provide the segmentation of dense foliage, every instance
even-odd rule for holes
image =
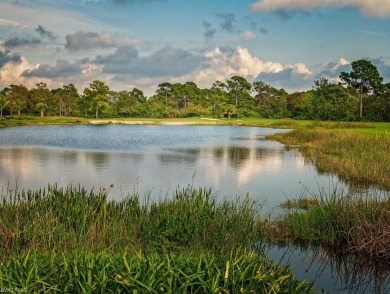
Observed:
[[[285,118],[327,120],[351,121],[364,119],[374,121],[390,121],[390,84],[382,85],[383,78],[379,76],[376,68],[369,60],[360,60],[352,63],[353,68],[351,73],[342,73],[340,77],[343,84],[330,83],[325,77],[315,81],[312,90],[288,94],[284,89],[277,89],[261,81],[256,81],[251,84],[244,77],[234,76],[225,82],[219,81],[214,82],[211,88],[201,89],[194,82],[178,83],[172,83],[166,82],[159,84],[153,96],[147,98],[142,90],[135,88],[131,90],[113,91],[103,81],[95,80],[80,94],[73,84],[65,85],[61,88],[49,90],[45,83],[38,83],[34,89],[28,89],[23,85],[11,85],[0,92],[0,111],[3,118],[3,112],[9,115],[40,115],[94,117],[138,117],[163,118],[205,116],[220,117],[238,117]]]

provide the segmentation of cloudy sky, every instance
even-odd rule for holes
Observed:
[[[0,89],[10,85],[22,83],[31,88],[38,82],[46,82],[50,88],[61,87],[65,84],[74,83],[81,91],[94,80],[102,80],[115,90],[129,90],[136,87],[142,90],[148,95],[153,95],[158,84],[165,81],[174,82],[194,81],[201,87],[210,87],[215,80],[225,80],[234,75],[242,75],[250,81],[260,80],[289,92],[310,89],[316,80],[323,76],[335,81],[341,71],[351,71],[350,62],[366,57],[375,64],[386,82],[390,82],[390,0],[135,0],[0,0]]]

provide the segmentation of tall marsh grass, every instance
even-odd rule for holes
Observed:
[[[2,198],[0,208],[0,255],[27,250],[71,252],[82,249],[93,251],[124,249],[135,251],[139,250],[161,252],[195,250],[220,252],[226,249],[230,250],[238,244],[249,244],[252,239],[258,237],[257,230],[261,207],[248,198],[235,201],[227,201],[217,202],[214,194],[209,190],[190,187],[177,190],[172,197],[156,203],[142,199],[137,195],[129,196],[119,201],[107,201],[107,191],[92,192],[79,187],[58,188],[54,186],[49,187],[38,191],[16,192]]]
[[[210,190],[190,187],[176,190],[172,198],[155,203],[148,200],[142,201],[138,195],[129,196],[121,201],[107,201],[107,191],[88,191],[80,187],[59,188],[50,185],[46,190],[13,192],[2,197],[0,205],[0,289],[33,293],[248,293],[310,293],[311,283],[298,281],[288,268],[269,261],[265,255],[259,229],[262,220],[259,214],[261,207],[248,198],[238,199],[234,202],[217,200]],[[259,244],[254,249],[253,243]]]
[[[298,147],[307,159],[313,162],[319,171],[336,173],[340,178],[348,182],[363,186],[364,185],[375,185],[380,188],[390,190],[390,135],[367,135],[357,134],[345,131],[330,130],[321,128],[304,128],[297,129],[285,134],[279,134],[269,137],[283,143],[288,147]]]
[[[314,200],[308,208],[304,209],[289,208],[283,218],[273,224],[272,230],[268,228],[266,233],[275,240],[298,242],[302,242],[306,244],[321,245],[335,247],[348,253],[359,255],[363,257],[378,258],[390,262],[390,199],[388,193],[384,193],[384,195],[372,194],[368,194],[358,196],[350,192],[346,193],[337,190],[327,194],[322,191],[317,195],[314,196]]]

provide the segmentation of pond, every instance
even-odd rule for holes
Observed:
[[[17,187],[21,189],[38,189],[56,183],[60,186],[79,184],[89,189],[107,188],[111,185],[110,197],[118,199],[136,191],[142,195],[149,194],[155,199],[169,196],[178,185],[183,186],[191,185],[212,188],[219,196],[233,199],[247,194],[254,199],[267,202],[267,207],[273,207],[289,198],[297,197],[306,187],[314,190],[324,186],[343,185],[333,176],[319,174],[313,166],[305,161],[299,152],[285,150],[282,144],[264,139],[267,135],[277,132],[284,132],[288,130],[231,126],[157,126],[135,125],[76,125],[72,126],[39,126],[7,128],[0,130],[0,188],[4,191]]]
[[[322,189],[331,191],[336,186],[340,189],[349,189],[337,177],[327,174],[320,174],[312,164],[305,161],[301,154],[295,150],[286,150],[282,144],[264,139],[268,135],[289,130],[231,126],[159,126],[137,125],[73,125],[69,126],[36,126],[16,127],[0,129],[0,193],[5,194],[8,190],[35,189],[45,188],[49,184],[55,184],[59,186],[80,185],[88,189],[108,188],[113,185],[109,193],[110,199],[119,199],[135,192],[148,196],[155,200],[169,197],[178,186],[183,187],[189,185],[210,188],[221,198],[233,200],[248,193],[249,197],[264,203],[264,210],[268,211],[286,200],[298,197],[303,193],[315,193]],[[309,259],[301,260],[298,256],[315,256],[314,260],[319,260],[313,251],[305,251],[293,250],[289,262],[299,278],[317,278],[315,288],[338,294],[338,290],[349,287],[331,266],[321,270],[327,278],[319,278],[310,274],[320,270],[304,266]],[[275,260],[280,260],[284,254],[284,248],[272,248],[269,256]]]

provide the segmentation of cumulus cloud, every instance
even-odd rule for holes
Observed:
[[[384,78],[384,83],[390,83],[390,59],[387,57],[380,57],[372,60],[373,63],[378,69],[379,74]]]
[[[116,47],[117,43],[116,39],[108,33],[103,33],[99,34],[92,32],[87,32],[79,31],[74,34],[69,34],[65,37],[66,41],[65,48],[72,50],[80,50],[84,49],[88,50],[96,48],[107,48]]]
[[[39,33],[41,37],[45,37],[50,39],[51,40],[55,40],[56,38],[56,37],[53,32],[49,31],[42,26],[41,25],[37,25],[39,26],[35,29],[35,32]]]
[[[97,56],[94,61],[95,63],[103,65],[103,72],[113,74],[125,74],[129,72],[132,62],[138,58],[138,51],[132,46],[119,46],[114,53],[102,56],[102,55]]]
[[[296,63],[298,64],[288,65],[284,66],[280,71],[275,72],[264,72],[259,75],[255,80],[260,80],[277,88],[283,88],[288,91],[301,91],[309,89],[313,83],[313,73],[308,69],[306,65],[302,63]]]
[[[192,53],[186,50],[174,48],[170,46],[166,46],[158,50],[147,56],[140,56],[137,50],[132,46],[120,46],[114,53],[103,56],[98,56],[93,62],[103,65],[103,73],[121,75],[144,76],[152,77],[173,76],[177,76],[185,74],[197,68],[204,59],[201,55]]]
[[[329,81],[337,83],[340,81],[339,77],[342,71],[343,72],[350,72],[352,68],[350,62],[344,58],[340,58],[340,59],[329,63],[326,65],[321,67],[317,74],[315,75],[314,80],[315,80],[319,79],[323,77],[328,79]]]
[[[8,50],[0,50],[0,68],[2,68],[5,64],[9,63],[13,63],[16,64],[21,62],[21,56],[17,54],[13,54]]]
[[[41,43],[41,40],[37,38],[29,36],[27,37],[9,36],[4,42],[4,46],[7,48],[13,48],[20,47],[24,46],[37,45]]]
[[[30,78],[22,77],[21,74],[27,69],[33,68],[35,66],[29,62],[25,57],[19,57],[18,62],[9,62],[4,65],[0,68],[0,87],[6,87],[12,84],[22,84],[29,88],[33,88],[38,82],[44,82],[50,85],[54,85],[51,80],[39,78],[40,79],[28,77]]]
[[[219,47],[205,54],[206,60],[202,68],[192,73],[185,79],[193,80],[202,87],[209,87],[214,81],[219,80],[223,81],[234,75],[238,75],[253,79],[263,72],[277,72],[282,70],[283,66],[278,63],[268,62],[264,62],[250,53],[247,48],[238,47],[234,49],[229,47]]]
[[[72,64],[67,61],[63,60],[58,60],[54,66],[51,66],[46,64],[42,65],[38,65],[38,66],[31,70],[29,69],[24,71],[21,75],[24,77],[38,77],[54,79],[59,78],[75,76],[81,74],[82,70],[81,64],[76,63]]]
[[[258,0],[257,2],[252,4],[251,7],[252,11],[280,12],[281,11],[292,11],[299,10],[310,11],[314,9],[330,6],[343,7],[354,7],[359,9],[363,14],[368,16],[381,18],[390,17],[390,1],[386,0],[369,0],[371,1],[363,0],[296,0]]]
[[[124,45],[125,46],[141,45],[149,46],[146,43],[142,44],[139,40],[126,38],[122,39],[117,38],[109,33],[103,33],[87,32],[79,31],[73,34],[69,34],[65,36],[66,41],[65,48],[74,51],[84,50],[101,49],[113,48]]]

